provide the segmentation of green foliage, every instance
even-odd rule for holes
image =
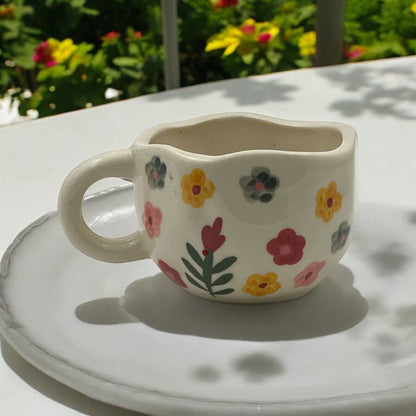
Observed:
[[[416,2],[413,0],[368,0],[364,2],[359,0],[348,0],[346,9],[344,38],[347,45],[360,45],[365,46],[364,52],[359,55],[355,60],[364,60],[384,58],[398,56],[402,56],[415,53],[416,29],[416,14],[412,9],[412,5]]]
[[[129,0],[43,0],[3,0],[0,4],[0,97],[7,92],[20,99],[22,112],[35,107],[41,116],[49,115],[158,91],[164,89],[163,62],[164,57],[160,0],[135,1]],[[314,29],[317,0],[178,0],[178,28],[182,86],[230,78],[261,74],[311,66],[314,58]],[[347,0],[346,5],[344,38],[345,44],[345,62],[416,54],[416,0]],[[239,44],[227,49],[225,43],[213,45],[212,40],[227,40],[233,29],[241,31],[248,19],[255,21],[256,32],[252,34],[243,33],[237,36]],[[55,52],[51,54],[44,42],[51,40]],[[109,87],[114,94],[108,98]]]

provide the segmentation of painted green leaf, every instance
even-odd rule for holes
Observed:
[[[182,261],[189,271],[192,274],[198,279],[204,282],[204,278],[203,277],[198,271],[187,259],[183,258],[182,257]]]
[[[230,267],[237,259],[237,257],[233,256],[231,256],[224,259],[215,265],[212,269],[212,274],[220,273]]]
[[[203,265],[204,275],[209,273],[210,277],[213,273],[212,271],[213,261],[213,253],[210,249],[205,257],[204,263]]]
[[[189,254],[192,258],[200,267],[204,267],[204,261],[199,254],[195,249],[190,243],[186,243],[186,247]]]
[[[213,286],[223,285],[227,283],[233,278],[233,274],[229,273],[228,273],[221,276],[212,283],[212,287]]]
[[[232,293],[235,290],[231,288],[227,288],[229,289],[225,289],[215,292],[214,291],[214,295],[224,295]]]
[[[194,285],[203,290],[207,291],[207,289],[205,288],[195,280],[187,273],[185,271],[185,275],[187,279],[188,279],[190,283]]]

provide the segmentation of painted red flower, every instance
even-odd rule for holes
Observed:
[[[278,265],[291,265],[295,264],[300,261],[303,256],[303,248],[305,247],[306,241],[304,237],[296,234],[296,232],[292,229],[288,228],[283,230],[279,233],[277,237],[269,241],[267,245],[267,250],[273,257],[273,261]]]
[[[225,236],[220,234],[222,227],[222,217],[217,217],[212,226],[207,225],[203,227],[201,232],[201,236],[204,248],[203,255],[207,255],[209,251],[215,252],[216,250],[224,244],[225,240]]]
[[[142,216],[142,219],[148,235],[152,238],[159,237],[161,231],[160,226],[162,219],[162,213],[160,209],[154,206],[149,202],[149,201],[145,203],[144,212]]]
[[[180,276],[179,272],[173,268],[168,265],[168,264],[161,260],[158,260],[158,266],[161,270],[171,281],[180,286],[184,288],[187,288],[187,286]]]
[[[295,287],[302,287],[311,285],[317,278],[319,274],[319,273],[325,265],[327,263],[324,261],[320,262],[316,261],[310,264],[300,273],[295,277]]]

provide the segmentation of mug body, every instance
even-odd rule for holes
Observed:
[[[165,275],[191,294],[216,301],[246,303],[272,302],[296,298],[305,294],[319,284],[342,257],[350,239],[356,209],[355,176],[356,135],[353,128],[340,123],[291,122],[253,114],[231,113],[204,117],[185,122],[159,126],[146,131],[137,138],[132,148],[136,171],[134,180],[139,221],[154,244],[151,257]]]

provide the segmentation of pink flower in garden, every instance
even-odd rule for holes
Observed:
[[[316,261],[310,264],[300,273],[295,277],[295,287],[302,287],[311,285],[317,278],[319,274],[319,273],[325,265],[327,263],[324,261],[320,262]]]
[[[47,67],[51,67],[58,64],[57,63],[52,57],[53,49],[52,47],[48,41],[43,41],[37,48],[36,46],[35,52],[32,58],[35,62],[46,65]]]
[[[295,264],[300,261],[303,256],[303,249],[306,245],[306,241],[304,237],[296,234],[296,232],[292,229],[288,228],[283,230],[279,233],[277,237],[269,241],[267,245],[267,251],[273,255],[273,261],[278,265],[284,265],[286,264],[291,265]]]
[[[207,255],[209,251],[215,252],[218,248],[222,246],[225,241],[225,236],[220,234],[222,226],[222,218],[218,217],[214,222],[212,227],[207,225],[202,228],[201,235],[204,248],[203,255]]]
[[[142,216],[142,219],[148,235],[152,238],[159,237],[161,231],[160,226],[162,219],[162,213],[160,209],[154,206],[149,202],[149,201],[145,203],[144,212]]]
[[[362,45],[354,45],[345,51],[345,55],[348,59],[353,60],[357,60],[361,55],[365,54],[368,50],[368,48],[366,46]]]
[[[260,43],[268,43],[273,39],[272,34],[268,32],[265,32],[258,35],[257,40]]]
[[[187,288],[187,286],[180,276],[179,272],[168,265],[168,264],[161,260],[158,260],[158,266],[165,275],[172,281],[176,284],[184,288]]]

